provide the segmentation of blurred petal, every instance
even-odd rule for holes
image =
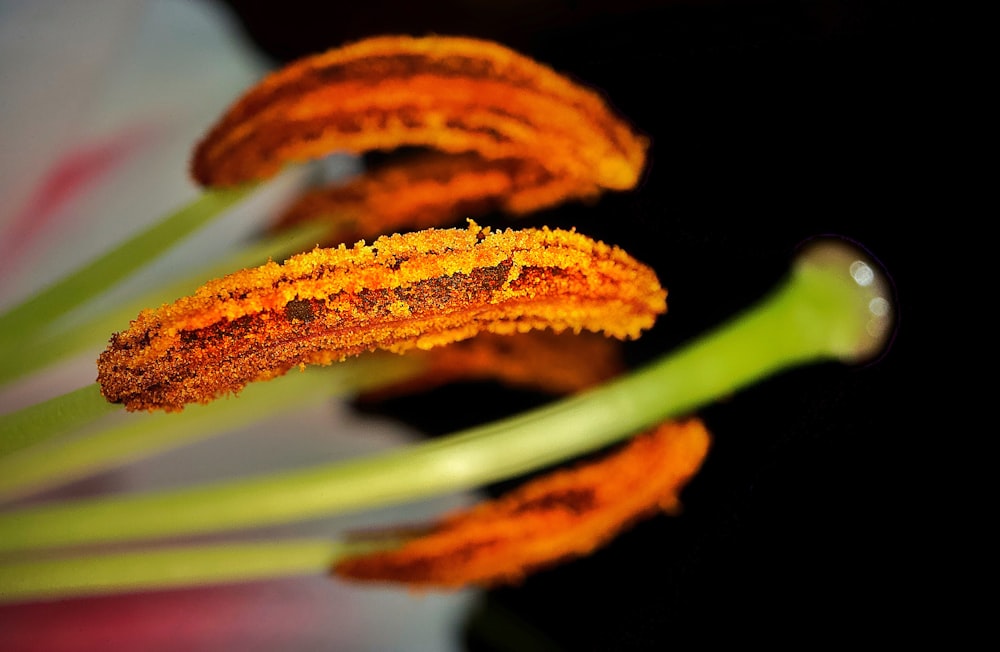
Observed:
[[[113,0],[83,3],[46,1],[0,3],[0,94],[5,106],[0,115],[0,140],[6,145],[0,156],[0,191],[6,199],[0,207],[0,234],[4,250],[16,252],[0,275],[0,304],[22,297],[94,257],[107,247],[193,197],[197,191],[188,179],[187,162],[191,146],[232,97],[261,74],[263,67],[240,43],[227,16],[208,3]]]
[[[84,114],[91,109],[96,93],[109,79],[115,53],[135,30],[142,5],[121,0],[98,0],[89,4],[44,1],[7,1],[0,3],[0,93],[5,109],[0,115],[0,134],[4,147],[0,160],[0,189],[5,199],[0,208],[0,221],[5,245],[9,245],[9,229],[16,215],[23,212],[38,187],[38,181],[45,178],[67,151],[79,145]]]
[[[200,192],[188,177],[189,156],[196,142],[235,96],[264,73],[264,61],[244,44],[231,16],[213,3],[166,0],[99,0],[83,4],[53,1],[0,0],[0,143],[0,193],[0,309],[26,297],[194,198]],[[261,227],[286,200],[295,181],[284,178],[251,198],[173,252],[154,262],[105,300],[104,306],[206,258],[216,256]],[[0,410],[8,410],[73,389],[94,379],[93,359],[104,343],[69,364],[43,372],[0,393]]]
[[[242,42],[229,15],[212,3],[180,0],[93,0],[86,2],[0,0],[0,193],[0,241],[5,261],[0,277],[0,308],[23,298],[197,196],[187,171],[190,149],[231,100],[260,76],[266,66]],[[0,606],[0,650],[137,650],[458,649],[457,624],[468,604],[470,594],[419,598],[406,593],[349,587],[326,578],[313,577],[252,584]],[[335,403],[130,466],[60,490],[60,495],[148,489],[305,464],[322,457],[344,457],[403,442],[412,436],[394,425],[352,418]],[[215,255],[261,228],[298,182],[294,177],[277,181],[131,282],[140,285]],[[76,362],[38,374],[2,392],[0,410],[93,382],[95,350]],[[273,538],[301,531],[335,538],[342,528],[370,525],[370,521],[426,518],[463,501],[457,497],[396,512],[367,514],[343,521],[326,520],[254,534]]]
[[[108,652],[145,650],[193,652],[335,650],[442,650],[459,649],[458,632],[467,594],[414,596],[406,592],[373,590],[360,591],[324,578],[309,578],[235,585],[20,605],[0,610],[0,641],[9,652]]]

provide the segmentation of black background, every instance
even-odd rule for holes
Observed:
[[[568,205],[536,215],[521,223],[569,227],[618,245],[655,267],[669,293],[670,312],[627,352],[633,364],[679,345],[754,302],[780,281],[801,242],[818,234],[840,234],[864,244],[887,267],[897,286],[899,327],[891,349],[878,362],[857,368],[831,363],[787,372],[701,411],[716,440],[707,463],[683,494],[684,515],[645,521],[591,557],[534,575],[519,587],[495,590],[466,627],[469,649],[659,649],[684,641],[794,642],[806,645],[842,637],[859,641],[917,633],[925,626],[909,610],[923,581],[906,560],[914,548],[913,486],[905,470],[916,438],[904,415],[915,410],[911,390],[918,374],[914,326],[920,323],[914,267],[919,263],[912,216],[925,205],[933,188],[922,178],[919,160],[927,142],[920,113],[925,44],[917,39],[916,20],[907,4],[825,0],[813,2],[590,2],[548,1],[418,3],[371,0],[362,3],[232,2],[255,44],[278,62],[383,33],[472,35],[497,40],[602,91],[625,118],[652,139],[648,172],[636,192],[606,195],[597,205]],[[386,409],[436,435],[540,402],[543,398],[478,384],[392,402]]]

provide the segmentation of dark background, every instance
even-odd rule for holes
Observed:
[[[922,178],[920,159],[928,139],[921,114],[926,42],[917,38],[916,18],[907,4],[824,0],[812,2],[461,1],[421,3],[369,0],[363,3],[231,2],[252,40],[278,62],[383,33],[468,35],[495,39],[602,91],[626,119],[652,139],[647,175],[636,192],[606,195],[597,205],[568,205],[520,223],[569,227],[618,245],[655,267],[669,293],[670,311],[651,332],[627,348],[631,364],[673,348],[757,300],[783,277],[799,243],[818,234],[838,234],[862,243],[887,267],[897,285],[899,326],[892,348],[876,363],[858,367],[830,364],[790,371],[700,411],[716,438],[707,463],[683,494],[684,515],[645,521],[591,557],[534,575],[520,587],[496,590],[466,627],[469,649],[646,649],[687,641],[794,642],[803,644],[840,638],[859,641],[918,634],[927,626],[910,611],[925,580],[908,559],[918,542],[914,529],[911,450],[918,445],[911,420],[917,376],[915,326],[920,324],[913,215],[926,205],[934,186]],[[392,401],[385,409],[437,435],[543,401],[542,397],[476,385],[448,388],[417,399]],[[444,407],[475,404],[474,414]]]

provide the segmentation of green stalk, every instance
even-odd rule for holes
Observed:
[[[375,548],[371,543],[346,543],[316,539],[301,539],[276,542],[255,542],[195,545],[170,548],[19,560],[0,563],[0,603],[146,590],[236,582],[327,572],[341,558],[366,552]]]
[[[845,245],[816,246],[798,260],[789,279],[778,291],[730,323],[642,369],[589,392],[522,415],[437,440],[361,460],[179,490],[30,507],[0,515],[0,551],[13,551],[213,532],[294,521],[401,502],[477,486],[516,475],[603,447],[657,422],[682,415],[779,370],[799,364],[825,359],[858,360],[875,354],[885,345],[891,324],[890,297],[884,282],[870,283],[858,265],[871,272],[877,268],[860,262],[861,254]]]
[[[286,231],[242,249],[223,259],[146,293],[136,299],[124,303],[107,312],[94,316],[82,323],[56,325],[51,331],[45,331],[28,345],[9,351],[0,372],[0,385],[11,381],[76,353],[105,344],[110,333],[123,329],[142,309],[168,302],[190,293],[208,279],[219,277],[246,267],[262,264],[269,259],[281,259],[290,254],[313,246],[327,229],[322,226],[312,225]]]
[[[334,366],[295,371],[268,382],[251,384],[237,397],[218,400],[210,404],[188,406],[181,414],[145,413],[122,415],[126,422],[69,439],[58,438],[0,458],[0,502],[18,497],[218,435],[294,409],[316,404],[338,394],[361,391],[404,378],[417,372],[421,367],[414,358],[386,355],[356,358]],[[108,405],[102,396],[95,398]]]
[[[0,316],[0,357],[5,358],[10,351],[15,351],[40,328],[64,314],[71,308],[81,305],[130,275],[134,271],[167,250],[179,241],[246,196],[253,187],[244,187],[238,189],[209,191],[168,217],[118,245],[108,252],[9,310]]]
[[[99,385],[95,383],[82,388],[9,414],[0,415],[0,459],[15,451],[28,447],[58,435],[82,428],[101,417],[120,409],[120,406],[108,403],[101,394]]]

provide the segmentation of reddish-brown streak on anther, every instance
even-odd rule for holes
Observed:
[[[468,229],[429,230],[380,238],[374,244],[316,250],[290,258],[282,265],[273,263],[235,273],[202,286],[194,295],[140,314],[127,331],[115,334],[98,361],[98,380],[105,397],[130,409],[178,409],[189,403],[209,401],[221,395],[238,391],[250,381],[275,377],[302,363],[327,364],[370,350],[381,349],[397,352],[443,345],[486,332],[505,334],[541,329],[601,332],[620,339],[635,338],[666,310],[665,296],[653,271],[618,249],[573,232],[548,229],[494,232],[471,223]]]
[[[534,570],[592,552],[631,524],[660,510],[674,512],[679,506],[678,493],[697,471],[708,450],[710,437],[701,421],[691,420],[684,423],[665,423],[650,433],[636,437],[624,447],[602,459],[570,469],[563,469],[533,480],[504,496],[452,515],[397,548],[349,558],[335,565],[335,574],[348,579],[400,583],[415,587],[457,588],[468,585],[488,586],[517,582]]]

